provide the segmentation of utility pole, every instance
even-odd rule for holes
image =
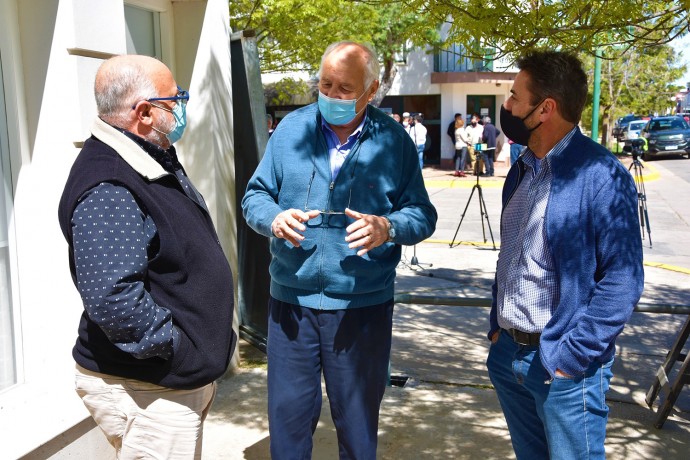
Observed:
[[[596,142],[598,142],[598,134],[599,114],[601,86],[601,48],[595,49],[593,93],[592,121],[591,138]]]

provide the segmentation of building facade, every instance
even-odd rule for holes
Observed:
[[[453,168],[454,142],[446,133],[448,125],[453,121],[455,113],[461,113],[467,125],[473,112],[490,118],[500,131],[500,107],[509,95],[517,70],[502,60],[473,60],[462,56],[462,47],[458,45],[451,48],[428,53],[424,50],[415,50],[407,55],[405,61],[397,64],[398,70],[391,89],[380,105],[381,108],[400,114],[404,112],[421,112],[424,117],[424,123],[431,138],[431,146],[425,154],[425,164],[439,166],[445,169]]]
[[[188,128],[178,148],[181,162],[206,199],[228,258],[235,272],[237,266],[231,76],[228,1],[217,0],[0,0],[0,168],[3,188],[0,193],[0,458],[58,458],[73,455],[77,458],[113,458],[113,453],[74,391],[74,362],[71,355],[82,305],[69,273],[67,247],[57,222],[57,206],[67,175],[96,114],[93,90],[94,74],[103,60],[115,54],[132,53],[156,56],[171,68],[179,85],[189,89]]]

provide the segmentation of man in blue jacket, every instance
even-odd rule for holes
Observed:
[[[481,153],[486,167],[486,172],[483,176],[494,176],[494,161],[496,152],[497,138],[501,132],[491,123],[491,119],[488,115],[483,118],[484,123],[483,128],[482,141],[487,145],[486,149],[483,149]]]
[[[341,458],[376,459],[379,408],[385,389],[391,341],[395,268],[401,256],[401,245],[413,245],[432,235],[438,217],[425,189],[415,146],[403,128],[385,113],[369,105],[378,88],[379,67],[375,53],[366,45],[341,41],[328,47],[321,60],[318,102],[291,113],[278,126],[269,141],[266,152],[249,184],[241,205],[247,222],[256,232],[271,238],[270,291],[268,337],[268,408],[272,459],[311,458],[312,438],[320,414],[322,371],[337,433]]]
[[[643,283],[642,248],[636,209],[638,196],[631,175],[609,151],[583,135],[577,127],[587,96],[587,79],[578,58],[566,53],[545,51],[529,53],[517,61],[519,69],[510,96],[501,109],[501,127],[511,140],[528,147],[510,170],[504,186],[500,252],[497,264],[488,337],[492,340],[487,365],[509,428],[517,459],[603,459],[608,408],[605,399],[612,373],[616,337],[621,333],[642,293]]]

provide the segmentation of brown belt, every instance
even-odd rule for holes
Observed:
[[[539,345],[541,333],[528,333],[524,332],[514,329],[504,329],[513,339],[517,343],[521,345],[534,346]]]

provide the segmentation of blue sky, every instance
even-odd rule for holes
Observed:
[[[690,34],[686,34],[685,36],[679,39],[674,40],[671,44],[678,53],[682,52],[681,62],[687,64],[687,70],[685,75],[675,82],[679,85],[685,86],[690,80]]]

